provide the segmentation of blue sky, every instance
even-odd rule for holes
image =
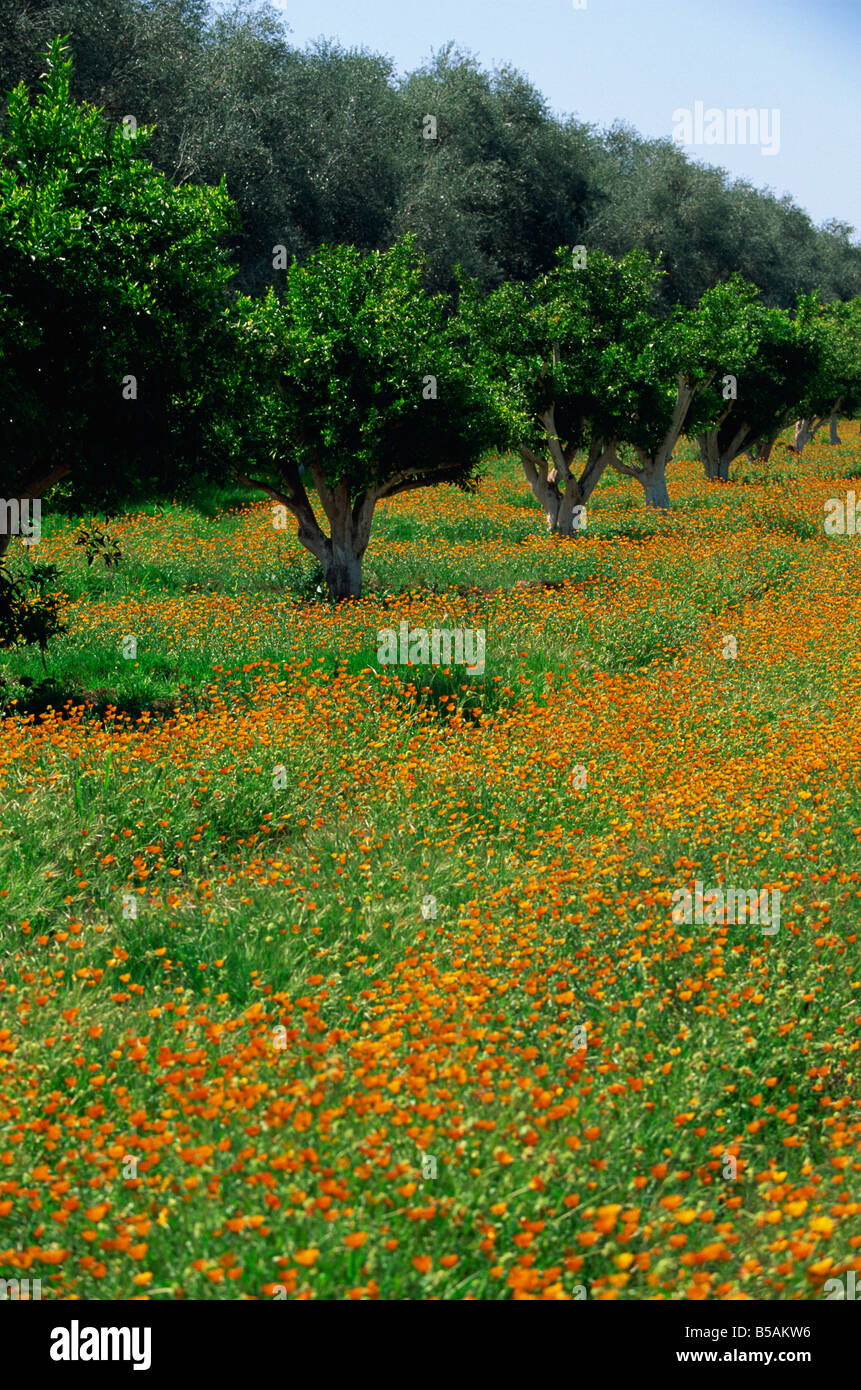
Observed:
[[[672,136],[676,110],[744,108],[779,112],[779,151],[770,155],[753,142],[686,147],[691,155],[780,193],[790,192],[818,224],[832,216],[851,223],[861,233],[861,0],[586,0],[586,9],[574,9],[583,0],[365,0],[274,0],[299,47],[321,36],[389,55],[402,73],[420,65],[449,38],[475,54],[486,68],[509,63],[526,74],[555,110],[604,127],[621,118],[648,136]]]

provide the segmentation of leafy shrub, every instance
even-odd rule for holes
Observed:
[[[88,566],[92,566],[93,562],[99,557],[103,558],[106,568],[119,567],[121,556],[119,542],[97,523],[93,523],[89,528],[82,524],[75,538],[75,545],[83,547]]]
[[[34,565],[16,578],[4,565],[0,565],[0,648],[10,648],[21,645],[39,645],[43,661],[48,641],[65,629],[59,618],[59,594],[49,592],[59,573],[55,565]]]

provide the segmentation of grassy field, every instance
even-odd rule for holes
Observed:
[[[152,507],[107,523],[123,555],[118,569],[86,565],[73,522],[45,512],[40,559],[61,567],[66,631],[47,652],[7,651],[0,659],[0,1276],[41,1278],[43,1298],[820,1299],[825,1279],[860,1267],[861,805],[857,752],[861,690],[861,541],[823,534],[823,500],[861,486],[857,422],[834,449],[818,439],[800,461],[777,449],[772,465],[728,486],[706,484],[689,445],[670,468],[671,513],[649,514],[634,483],[605,479],[576,541],[551,540],[514,460],[494,459],[475,497],[448,488],[400,497],[380,510],[366,564],[366,597],[336,610],[320,598],[314,566],[264,502],[224,494],[204,510]],[[485,629],[485,672],[379,665],[376,634],[403,621],[415,626]],[[672,893],[695,884],[781,892],[780,926],[672,920]]]

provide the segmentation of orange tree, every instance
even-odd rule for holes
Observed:
[[[227,341],[226,287],[232,271],[220,241],[233,222],[232,206],[223,187],[174,187],[141,156],[150,132],[113,128],[97,109],[70,100],[71,62],[59,38],[48,51],[46,72],[33,98],[22,83],[9,96],[7,131],[0,145],[0,415],[3,443],[0,459],[0,498],[37,500],[62,479],[71,497],[98,507],[127,496],[171,488],[187,477],[189,458],[199,471],[206,456],[204,445],[220,407],[217,364]],[[0,534],[0,556],[8,548],[9,534]]]
[[[725,360],[725,375],[711,385],[712,405],[720,412],[710,427],[696,435],[706,479],[728,482],[731,465],[744,451],[766,460],[779,433],[790,421],[794,409],[818,370],[821,354],[819,345],[804,323],[780,309],[765,307],[751,286],[739,306],[741,331],[736,338],[736,353]]]
[[[502,404],[508,442],[519,447],[528,482],[547,517],[550,530],[566,535],[577,529],[574,509],[585,504],[607,466],[639,481],[647,504],[662,509],[670,504],[665,473],[681,434],[706,432],[716,424],[725,405],[714,385],[749,353],[745,308],[757,292],[738,276],[706,291],[692,309],[677,305],[664,315],[656,299],[661,270],[643,251],[633,251],[619,260],[581,247],[559,250],[554,270],[529,285],[503,285],[483,299],[475,284],[464,285],[462,313],[470,328],[472,353]],[[619,456],[625,445],[628,461]]]
[[[505,283],[484,297],[476,280],[463,281],[460,312],[469,331],[471,356],[491,385],[503,412],[507,443],[519,450],[526,479],[546,518],[549,532],[568,536],[579,529],[577,509],[586,506],[607,466],[616,466],[618,442],[630,431],[635,403],[629,393],[640,359],[656,332],[655,303],[661,270],[643,251],[633,251],[619,260],[579,248],[558,250],[554,268],[530,283]]]
[[[463,328],[445,295],[427,295],[422,282],[423,263],[410,237],[386,251],[366,254],[351,246],[323,247],[302,265],[293,260],[280,302],[271,289],[263,301],[240,296],[235,307],[238,344],[230,418],[243,423],[235,438],[236,477],[247,485],[262,489],[296,519],[298,539],[320,563],[331,598],[338,600],[360,595],[363,563],[377,503],[400,493],[448,482],[468,490],[474,483],[480,455],[498,441],[500,426],[490,393],[470,359]]]
[[[799,414],[795,427],[794,446],[799,455],[828,419],[832,422],[832,443],[836,443],[836,419],[839,412],[853,417],[861,407],[861,298],[822,304],[819,293],[800,297],[796,318],[813,336],[819,350],[817,370],[810,375],[803,392],[799,392],[795,399]]]

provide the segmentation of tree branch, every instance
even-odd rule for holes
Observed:
[[[455,463],[449,464],[432,464],[419,465],[394,475],[374,491],[374,500],[379,501],[406,490],[410,490],[414,487],[431,485],[435,480],[446,481],[462,471],[463,465]],[[410,488],[401,485],[410,482]]]
[[[398,475],[399,479],[404,478],[395,485],[388,484],[383,491],[377,493],[375,500],[387,499],[405,492],[428,486],[435,482],[454,481],[462,471],[462,464],[453,464],[442,468],[426,476]]]
[[[552,405],[538,417],[541,421],[547,435],[550,451],[558,474],[567,483],[570,478],[570,468],[561,445],[561,441],[556,430],[555,417],[555,410]]]
[[[40,474],[25,476],[25,481],[18,484],[15,493],[18,498],[41,498],[47,490],[71,472],[71,464],[56,464],[48,468],[46,472]]]
[[[242,485],[247,487],[261,490],[267,493],[282,505],[292,510],[294,505],[294,499],[280,492],[265,481],[251,478],[234,470],[233,475],[236,481]]]
[[[641,479],[645,470],[634,468],[621,462],[614,453],[610,460],[610,466],[623,475],[637,479]]]
[[[323,563],[326,547],[332,544],[320,527],[304,487],[297,471],[294,467],[294,478],[288,479],[293,495],[283,494],[263,480],[253,479],[234,470],[235,479],[244,485],[264,491],[289,510],[298,523],[298,537],[315,556]]]

